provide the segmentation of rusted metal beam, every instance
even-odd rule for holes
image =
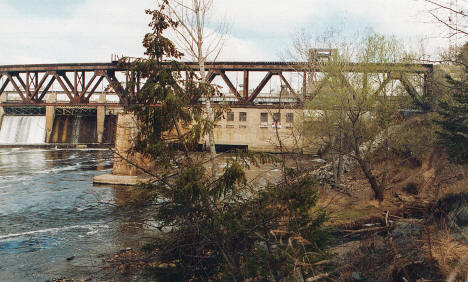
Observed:
[[[220,75],[227,85],[232,93],[233,94],[236,96],[239,101],[241,101],[243,100],[239,93],[235,87],[226,75],[224,71],[222,71],[221,70]]]
[[[374,96],[377,96],[386,86],[390,81],[391,79],[391,75],[389,74],[387,74],[387,76],[384,80],[380,85],[378,89],[375,91]]]
[[[28,103],[32,102],[26,97],[25,96],[14,80],[12,75],[9,72],[7,75],[9,80],[17,92],[20,96],[23,101],[23,102]]]
[[[47,73],[45,73],[42,78],[40,82],[36,84],[35,90],[31,98],[34,100],[35,98],[38,94],[40,90],[40,88],[41,88],[48,77],[50,75]]]
[[[89,102],[90,97],[95,93],[95,91],[101,82],[103,81],[104,77],[105,76],[99,76],[99,79],[98,80],[93,87],[90,92],[89,92],[87,96],[85,96],[85,102]]]
[[[279,74],[280,78],[286,86],[291,92],[294,95],[300,99],[302,100],[304,99],[299,96],[291,86],[287,80],[286,79],[281,72]]]
[[[56,78],[54,77],[56,76],[52,76],[49,82],[43,90],[37,100],[37,103],[40,103],[41,102],[43,98],[49,90],[52,85],[54,82]],[[47,76],[49,75],[48,73]]]
[[[123,104],[134,103],[139,91],[140,74],[136,74],[136,90],[126,91],[115,76],[116,71],[129,71],[128,67],[114,63],[92,63],[90,64],[58,64],[36,65],[20,65],[0,66],[0,78],[8,73],[9,77],[4,85],[6,90],[7,85],[11,82],[25,103],[40,102],[54,81],[58,81],[64,91],[70,99],[70,103],[86,103],[105,77]],[[220,75],[236,98],[243,103],[252,103],[273,75],[280,75],[280,79],[292,93],[298,95],[281,72],[304,72],[304,77],[302,90],[305,98],[307,90],[307,76],[312,72],[319,72],[326,73],[327,63],[318,63],[314,65],[302,62],[218,62],[212,63],[208,62],[206,66],[207,72],[207,82],[211,83],[218,74]],[[432,73],[433,66],[428,64],[351,64],[340,66],[342,72],[341,76],[344,85],[349,89],[350,85],[345,76],[346,73],[385,73],[398,74],[398,79],[407,74],[423,74],[425,79],[425,86],[427,86],[427,81]],[[249,75],[250,71],[267,71],[266,75],[249,98]],[[242,93],[239,92],[226,75],[226,71],[243,72],[244,87]],[[48,84],[46,92],[39,90],[46,82],[48,72],[55,73]],[[196,72],[198,68],[198,64],[194,62],[184,63]],[[326,82],[322,81],[312,96],[316,96]],[[86,72],[93,72],[90,82],[86,82]],[[70,71],[74,74],[73,84],[67,76]],[[128,79],[135,80],[135,76],[133,73]],[[45,74],[39,81],[39,73]],[[98,76],[100,77],[98,83],[94,84]],[[92,91],[88,92],[90,87],[94,87]],[[22,80],[26,74],[26,81]],[[426,87],[424,93],[429,92]],[[391,76],[390,79],[397,79]],[[365,84],[365,78],[362,83]]]
[[[38,86],[38,74],[39,76],[38,72],[35,72],[35,76],[34,74],[35,78],[34,83],[36,89]]]
[[[257,87],[249,97],[246,101],[250,103],[254,101],[254,100],[258,95],[274,74],[273,72],[269,71]]]
[[[78,86],[79,82],[78,71],[74,71],[74,82],[73,86],[72,91],[75,97],[75,99],[78,94]]]
[[[70,89],[69,88],[69,92],[75,94],[75,88],[74,86],[69,79],[66,74],[66,72],[65,72],[61,74],[61,76],[63,79],[67,84]]]
[[[410,96],[413,100],[415,104],[425,111],[430,109],[430,105],[427,104],[424,100],[422,96],[418,95],[418,93],[414,86],[412,85],[406,76],[407,75],[402,74],[400,80],[402,83],[405,89]],[[423,95],[425,94],[424,92]]]
[[[311,72],[326,72],[327,63],[312,65],[306,62],[214,62],[216,63],[208,62],[205,66],[208,71],[214,70],[235,71],[270,71]],[[93,72],[98,70],[111,71],[124,71],[129,69],[123,65],[119,65],[116,63],[79,63],[77,64],[46,64],[24,65],[8,65],[0,66],[0,72],[24,72],[28,71],[33,72],[60,71],[86,71]],[[342,66],[342,71],[347,72],[356,72],[381,73],[391,71],[415,73],[425,73],[432,72],[433,68],[433,64],[368,64],[350,63]],[[186,65],[196,70],[198,69],[198,63],[194,62],[185,62]],[[166,65],[170,65],[168,62]]]
[[[125,91],[125,90],[115,76],[115,73],[113,72],[104,72],[104,76],[107,80],[115,92],[119,97],[121,103],[126,104],[129,102],[127,100],[126,102]]]
[[[24,89],[26,90],[27,88],[25,83],[21,77],[19,73],[14,74],[16,75],[12,75],[15,76],[23,88]]]
[[[9,78],[7,77],[4,82],[0,89],[0,95],[3,93],[9,83]]]
[[[249,71],[245,70],[243,72],[243,99],[246,100],[248,99],[249,93],[248,94],[249,88]]]
[[[218,72],[213,71],[209,71],[207,77],[207,82],[210,83],[211,83],[218,74]]]
[[[96,79],[97,75],[95,72],[87,84],[83,88],[80,95],[80,98],[84,97],[85,94],[94,81]]]
[[[30,87],[30,73],[28,72],[26,72],[26,80],[25,91],[27,95],[27,96],[31,98]]]
[[[70,91],[62,80],[59,74],[55,72],[54,75],[55,79],[57,80],[68,97],[71,103],[75,102],[74,101],[74,99]]]

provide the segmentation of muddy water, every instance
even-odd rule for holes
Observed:
[[[129,228],[135,222],[143,222],[142,218],[135,217],[134,214],[145,214],[138,212],[127,212],[121,209],[116,209],[113,204],[117,201],[124,202],[128,194],[126,188],[118,188],[106,186],[92,186],[92,176],[99,174],[112,172],[112,154],[106,150],[68,150],[22,149],[0,149],[0,281],[43,281],[53,278],[62,277],[85,278],[95,275],[103,266],[103,256],[133,245],[142,234],[139,228]]]

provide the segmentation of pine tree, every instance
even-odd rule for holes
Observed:
[[[462,49],[462,51],[458,57],[459,63],[464,64],[464,75],[462,79],[458,80],[451,77],[452,76],[447,76],[447,81],[451,90],[450,101],[443,101],[439,103],[439,108],[437,111],[440,117],[434,121],[436,124],[440,125],[440,129],[437,133],[439,137],[439,143],[444,146],[449,155],[451,160],[456,163],[463,164],[468,163],[468,62],[467,58],[468,48],[468,43],[466,43]]]
[[[142,187],[150,191],[155,209],[153,216],[155,226],[163,231],[145,248],[156,261],[150,272],[157,281],[174,281],[263,280],[290,281],[297,275],[311,275],[314,270],[325,268],[327,264],[318,263],[329,258],[326,248],[329,239],[322,226],[328,215],[321,208],[314,208],[318,196],[312,179],[306,176],[288,179],[287,183],[262,187],[250,187],[244,169],[276,160],[272,155],[241,151],[232,153],[225,165],[223,174],[214,176],[205,169],[202,157],[197,159],[196,154],[190,151],[208,131],[213,123],[205,118],[199,100],[214,89],[208,84],[189,80],[183,81],[178,73],[192,70],[174,60],[182,56],[172,41],[163,35],[167,28],[179,25],[165,11],[166,0],[155,10],[146,11],[152,18],[150,25],[152,32],[146,35],[143,42],[148,57],[130,62],[126,58],[121,62],[136,72],[145,81],[138,94],[136,103],[127,109],[136,117],[138,133],[133,150],[152,160],[156,168],[152,175],[158,179],[154,183],[146,184]],[[172,146],[176,142],[183,146]]]

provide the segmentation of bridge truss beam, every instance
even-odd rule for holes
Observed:
[[[237,100],[236,104],[243,105],[255,104],[255,100],[260,96],[262,91],[273,76],[278,76],[283,87],[287,89],[296,99],[299,104],[308,99],[313,99],[331,79],[340,79],[350,90],[354,91],[348,79],[343,73],[360,73],[364,74],[363,84],[367,84],[367,74],[381,74],[385,77],[378,87],[376,95],[384,89],[391,80],[400,81],[410,96],[419,95],[428,95],[430,91],[430,82],[432,78],[433,66],[429,64],[349,64],[340,67],[340,73],[338,77],[324,71],[327,67],[326,63],[314,65],[298,62],[217,62],[206,64],[208,82],[212,83],[215,78],[219,76]],[[49,102],[44,99],[54,86],[64,92],[68,98],[69,104],[80,105],[89,104],[92,96],[96,94],[97,88],[105,83],[107,91],[113,93],[119,97],[119,104],[123,106],[138,102],[138,93],[143,82],[140,75],[115,62],[110,63],[66,64],[16,65],[0,66],[0,88],[0,96],[6,92],[7,87],[13,88],[22,100],[18,105],[39,104],[45,104]],[[302,89],[296,90],[291,86],[292,82],[287,80],[284,73],[299,73],[302,77]],[[242,74],[243,80],[243,90],[239,92],[225,72],[236,72]],[[407,78],[410,75],[419,75],[423,77],[422,93],[418,94],[416,89]],[[264,77],[256,86],[250,84],[251,73],[266,72]],[[308,84],[308,77],[316,73],[324,73],[323,78],[315,83],[314,90]],[[196,72],[198,68],[198,64],[191,62],[185,63]],[[253,91],[249,91],[249,86],[255,86]],[[130,84],[134,87],[125,87]]]

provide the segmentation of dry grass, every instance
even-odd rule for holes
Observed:
[[[426,242],[423,248],[429,253],[432,254],[432,258],[437,262],[441,270],[447,278],[454,275],[458,278],[462,278],[464,282],[468,277],[468,263],[466,263],[468,259],[468,245],[457,240],[451,235],[449,231],[441,231],[436,238],[431,238],[431,243]]]

